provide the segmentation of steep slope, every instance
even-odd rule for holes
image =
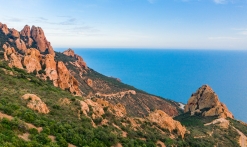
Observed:
[[[119,103],[123,104],[126,108],[129,115],[136,116],[147,116],[151,112],[157,109],[162,110],[171,116],[175,116],[179,114],[179,110],[178,103],[151,95],[147,93],[137,89],[133,87],[120,82],[119,80],[111,77],[107,77],[97,72],[90,68],[86,68],[86,63],[82,59],[78,60],[78,55],[74,53],[73,49],[68,49],[61,54],[56,52],[56,59],[64,61],[71,74],[78,80],[80,89],[83,93],[84,96],[89,97],[96,97],[101,98],[115,104]]]
[[[61,53],[55,53],[51,45],[47,40],[43,31],[42,28],[33,26],[31,28],[27,25],[19,32],[13,29],[8,29],[6,25],[1,25],[2,30],[0,35],[1,37],[0,44],[3,48],[4,59],[7,61],[10,67],[15,67],[26,70],[29,73],[34,73],[43,80],[51,80],[55,86],[60,87],[61,89],[70,91],[72,94],[89,98],[97,97],[109,101],[114,104],[120,103],[126,107],[127,114],[133,116],[147,116],[151,112],[158,109],[163,111],[172,117],[179,114],[179,107],[178,103],[174,102],[148,94],[133,87],[122,83],[119,80],[102,75],[90,68],[88,68],[82,57],[74,53],[73,49],[69,49]]]
[[[149,117],[140,118],[136,117],[128,117],[124,106],[120,104],[113,104],[100,98],[87,99],[82,97],[74,96],[70,93],[54,86],[51,81],[45,81],[40,79],[33,74],[29,74],[24,70],[16,68],[10,68],[4,62],[0,61],[0,89],[2,89],[0,93],[0,115],[7,119],[0,119],[0,146],[56,146],[68,146],[68,143],[78,146],[110,146],[118,144],[125,146],[155,146],[156,142],[168,144],[173,139],[172,144],[177,144],[177,141],[182,141],[179,136],[183,137],[185,133],[185,128],[178,122],[173,126],[173,119],[164,112],[160,110],[156,112],[151,113]],[[160,118],[155,118],[156,114],[161,114],[166,117],[170,121],[163,120]],[[28,124],[35,126],[31,128],[25,125]]]

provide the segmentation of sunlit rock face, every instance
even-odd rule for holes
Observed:
[[[192,116],[193,115],[197,113],[200,113],[204,116],[217,116],[220,118],[224,118],[228,117],[230,118],[234,118],[234,117],[230,111],[228,109],[225,104],[224,104],[220,102],[218,97],[210,86],[206,85],[204,85],[198,89],[191,97],[188,101],[188,102],[185,106],[184,112],[190,112]]]

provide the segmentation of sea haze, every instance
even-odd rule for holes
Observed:
[[[235,118],[247,122],[247,109],[246,105],[247,93],[247,51],[211,50],[158,50],[152,49],[146,50],[136,49],[75,49],[75,52],[83,57],[89,67],[107,76],[111,76],[122,79],[120,80],[125,83],[155,95],[161,96],[178,102],[187,103],[188,100],[193,92],[195,92],[198,88],[204,84],[210,85],[219,97],[220,101],[226,104],[230,111],[234,114]],[[58,51],[63,51],[63,49],[55,49]]]

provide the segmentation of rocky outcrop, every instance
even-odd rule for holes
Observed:
[[[20,36],[19,32],[13,28],[11,30],[10,28],[11,35],[14,37],[19,38]]]
[[[32,26],[31,31],[31,36],[36,43],[37,45],[37,49],[40,50],[41,53],[48,53],[52,55],[55,55],[55,53],[50,43],[51,42],[48,42],[44,34],[44,30],[43,32],[42,28],[38,27]]]
[[[193,115],[196,113],[200,113],[204,116],[217,116],[220,118],[224,118],[228,117],[230,118],[234,118],[234,117],[224,104],[219,101],[218,97],[209,85],[204,85],[195,92],[197,93],[192,94],[192,95],[188,102],[185,106],[184,112],[190,112],[192,116]]]
[[[21,31],[20,33],[22,37],[23,36],[24,37],[24,41],[26,44],[26,46],[31,47],[32,43],[33,43],[33,39],[29,36],[31,36],[30,26],[26,25],[25,26]]]
[[[100,117],[104,114],[105,114],[103,107],[98,103],[93,101],[89,99],[86,99],[84,102],[89,106],[93,107],[92,108],[93,113],[92,116],[93,119]]]
[[[36,69],[36,73],[37,72],[41,70],[41,63],[40,65],[41,61],[42,57],[41,57],[40,53],[37,49],[31,48],[32,49],[27,49],[26,53],[24,57],[23,64],[25,67],[28,73],[34,72]]]
[[[75,57],[75,53],[74,52],[71,48],[68,49],[63,52],[64,55],[72,57]]]
[[[16,50],[12,47],[8,47],[5,43],[3,46],[4,50],[4,57],[5,61],[9,61],[9,66],[12,67],[16,67],[22,69],[23,69],[23,67],[21,61],[22,58],[19,56],[18,55],[15,51]]]
[[[88,86],[92,87],[93,85],[93,81],[91,79],[87,79],[86,82]]]
[[[97,118],[102,117],[103,114],[105,114],[104,108],[108,108],[105,110],[108,111],[117,117],[122,117],[126,116],[127,113],[125,107],[119,103],[115,105],[112,104],[107,101],[106,101],[102,99],[96,99],[96,101],[92,101],[91,99],[87,99],[83,101],[79,101],[81,108],[81,112],[83,112],[83,114],[87,115],[89,111],[90,111],[89,106],[91,107],[93,112],[92,117],[93,119]]]
[[[75,63],[72,63],[75,65],[79,67],[80,68],[87,69],[87,66],[82,57],[76,54],[75,54],[73,50],[69,48],[70,49],[65,50],[63,53],[64,55],[72,57],[76,59]]]
[[[6,35],[9,34],[9,30],[6,24],[2,24],[0,21],[0,28],[2,32]]]
[[[83,101],[80,101],[81,110],[83,113],[83,114],[87,116],[87,114],[89,111],[89,107],[87,103]]]
[[[171,132],[175,131],[178,135],[182,136],[183,139],[184,137],[185,132],[186,134],[186,128],[182,126],[180,122],[173,120],[172,117],[171,117],[165,113],[166,112],[159,110],[157,110],[149,114],[149,116],[147,118],[149,121],[157,123],[157,125],[158,125],[162,128],[167,129]]]
[[[23,29],[21,30],[20,34],[23,36],[30,37],[31,35],[30,26],[26,25],[25,25]]]
[[[57,88],[58,84],[57,82],[58,76],[57,71],[57,67],[56,63],[54,59],[54,56],[50,54],[48,54],[45,56],[44,63],[46,75],[47,76],[49,77],[49,80],[52,80],[55,87],[56,86]]]
[[[78,60],[76,61],[82,68],[87,69],[86,61],[85,63],[83,59],[81,56],[80,56],[76,54],[75,53],[75,58]]]
[[[27,50],[26,43],[21,39],[19,38],[15,40],[16,46],[18,49],[24,52]]]
[[[26,94],[22,96],[22,99],[29,101],[27,103],[27,107],[33,110],[38,111],[38,113],[41,113],[46,114],[50,112],[50,111],[46,105],[39,97],[34,94]]]
[[[79,83],[78,82],[70,73],[66,66],[65,65],[62,61],[58,61],[57,65],[58,81],[57,79],[58,85],[59,87],[64,90],[66,89],[70,91],[72,93],[76,95],[81,95],[81,93],[78,86]]]

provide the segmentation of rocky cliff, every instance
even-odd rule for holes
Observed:
[[[10,67],[14,67],[26,70],[29,73],[33,73],[42,79],[46,80],[50,80],[53,82],[54,86],[59,87],[64,90],[67,90],[76,95],[81,95],[81,92],[78,87],[78,83],[76,79],[72,76],[67,68],[62,61],[55,61],[55,53],[51,45],[47,40],[43,31],[42,28],[33,26],[31,28],[27,25],[23,28],[21,32],[19,32],[16,30],[7,28],[7,25],[0,23],[0,28],[4,34],[3,38],[0,42],[4,52],[4,60],[7,61]],[[85,65],[83,68],[87,67],[85,63],[82,59],[77,61],[78,67],[81,64]]]
[[[206,85],[204,85],[201,87],[194,93],[192,95],[185,106],[184,112],[190,112],[191,114],[192,115],[197,114],[201,114],[204,116],[217,116],[220,118],[224,118],[228,117],[230,118],[234,118],[234,117],[230,111],[228,109],[225,104],[224,104],[220,102],[218,97],[210,86]]]

